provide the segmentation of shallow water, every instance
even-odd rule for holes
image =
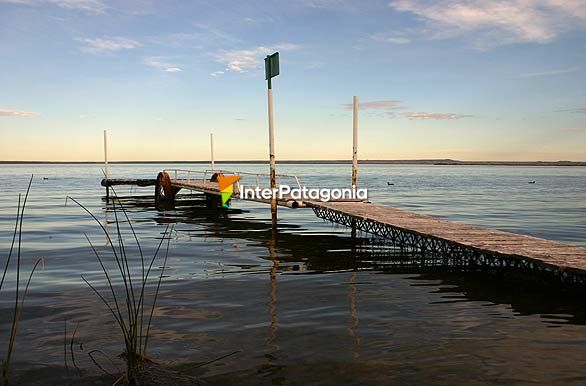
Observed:
[[[394,254],[391,247],[364,234],[353,240],[346,229],[318,220],[310,209],[280,209],[278,234],[271,232],[269,210],[265,204],[234,201],[229,211],[208,210],[200,196],[182,196],[175,210],[156,211],[151,197],[153,188],[117,188],[145,251],[152,252],[169,224],[173,224],[168,261],[153,325],[150,355],[166,367],[200,377],[212,384],[399,384],[516,383],[585,383],[586,373],[582,366],[586,351],[586,303],[541,288],[474,272],[459,272],[449,267],[426,267]],[[0,183],[4,188],[0,200],[0,247],[2,263],[10,246],[18,193],[26,189],[27,175],[36,174],[25,216],[22,253],[25,275],[37,257],[46,257],[45,269],[35,274],[19,333],[12,375],[19,384],[112,384],[112,378],[103,374],[86,354],[93,349],[102,351],[97,360],[110,373],[120,366],[121,338],[110,314],[82,280],[81,275],[102,289],[104,277],[83,233],[87,233],[100,252],[107,253],[105,235],[86,213],[65,196],[73,196],[89,208],[115,234],[115,212],[102,201],[100,165],[1,165]],[[366,165],[360,168],[360,185],[368,188],[370,200],[454,220],[586,246],[586,168]],[[303,184],[315,187],[347,187],[350,173],[348,165],[282,165],[278,172],[299,175]],[[167,165],[112,165],[113,177],[152,177]],[[14,282],[13,273],[0,294],[0,342],[5,342]],[[221,165],[228,170],[265,171],[265,165]],[[68,344],[77,325],[73,349],[81,377],[72,362]],[[231,356],[203,367],[198,365],[233,352]],[[180,165],[185,169],[202,169],[201,165]],[[130,246],[133,235],[124,227]],[[160,273],[162,261],[154,268]]]

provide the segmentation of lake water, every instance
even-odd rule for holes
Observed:
[[[279,231],[272,233],[268,205],[234,200],[229,210],[207,209],[203,200],[193,196],[181,197],[175,210],[156,211],[152,197],[154,188],[118,187],[117,192],[125,206],[145,252],[153,252],[168,224],[173,224],[167,265],[153,322],[149,356],[167,368],[220,385],[273,385],[500,384],[584,384],[586,380],[586,301],[547,290],[474,272],[462,272],[446,267],[421,267],[395,263],[389,246],[362,233],[354,240],[347,229],[319,220],[310,209],[279,208]],[[96,359],[105,370],[113,373],[121,363],[122,340],[111,315],[80,277],[103,289],[103,273],[84,236],[84,231],[100,251],[106,250],[106,238],[97,224],[66,196],[76,198],[98,217],[112,235],[116,230],[114,210],[103,201],[101,165],[0,165],[0,263],[3,268],[12,237],[18,193],[25,191],[30,173],[35,175],[24,219],[22,253],[24,278],[37,258],[45,257],[45,267],[34,275],[19,331],[11,374],[16,384],[60,385],[65,384],[112,384],[113,378],[103,373],[88,357],[90,351],[99,349]],[[447,219],[586,246],[586,167],[541,167],[366,165],[360,167],[360,185],[369,189],[369,200]],[[281,165],[278,172],[300,176],[302,184],[314,187],[348,187],[350,165]],[[0,359],[4,356],[15,281],[11,270],[0,295]],[[154,178],[159,171],[174,165],[111,165],[111,176]],[[223,169],[265,173],[266,165],[221,165]],[[203,170],[202,165],[179,165],[184,169]],[[234,354],[205,366],[201,364],[232,353]],[[124,228],[130,246],[133,236]],[[74,349],[75,367],[68,350]],[[154,268],[160,274],[162,261]],[[69,341],[77,327],[72,347]]]

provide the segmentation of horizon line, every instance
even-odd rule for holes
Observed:
[[[447,158],[433,159],[370,159],[358,160],[359,163],[366,164],[414,164],[437,165],[489,165],[512,166],[586,166],[586,161],[571,161],[565,160],[547,161],[468,161],[451,159]],[[108,164],[210,164],[211,160],[122,160],[120,161],[109,161]],[[1,160],[0,163],[5,165],[10,164],[103,164],[105,161],[55,161],[33,160]],[[283,160],[277,161],[277,164],[351,164],[353,160],[341,159],[332,159],[322,160]],[[215,160],[215,164],[268,164],[268,160]]]

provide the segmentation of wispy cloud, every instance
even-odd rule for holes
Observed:
[[[51,4],[61,8],[79,11],[89,14],[97,15],[105,13],[108,7],[103,1],[99,0],[0,0],[0,4],[4,3],[26,5],[36,5]]]
[[[583,108],[576,108],[571,110],[572,112],[577,113],[586,113],[586,107],[581,107]]]
[[[359,110],[389,110],[405,108],[401,104],[401,102],[397,100],[373,100],[375,101],[359,102]],[[353,108],[353,103],[341,104],[341,107],[345,109],[352,110]]]
[[[552,41],[562,32],[572,29],[584,29],[586,25],[586,6],[583,0],[520,0],[502,1],[468,0],[394,0],[388,5],[398,11],[411,13],[419,18],[425,25],[424,32],[431,38],[447,38],[463,36],[471,40],[474,46],[479,49],[485,49],[499,45],[517,43],[544,43]]]
[[[257,16],[253,17],[246,17],[242,19],[243,23],[247,24],[248,25],[260,25],[266,23],[273,23],[274,19],[270,17],[266,16]]]
[[[411,120],[454,120],[466,118],[474,116],[472,115],[449,113],[427,112],[405,112],[401,114],[407,118]]]
[[[181,72],[182,68],[179,65],[168,62],[165,57],[147,57],[143,59],[146,65],[167,73],[174,73]]]
[[[369,36],[370,39],[374,41],[393,44],[407,44],[411,42],[411,40],[406,33],[397,31],[398,32],[384,33],[380,33],[374,34]]]
[[[84,44],[80,49],[80,51],[93,54],[108,53],[137,48],[143,46],[138,42],[131,39],[120,37],[113,37],[109,38],[97,38],[93,39],[89,38],[78,38],[76,40]]]
[[[0,108],[0,117],[31,117],[39,115],[39,113],[19,110],[3,109]]]
[[[586,107],[581,107],[577,108],[572,108],[559,110],[557,111],[564,112],[581,113],[586,113]]]
[[[0,5],[1,3],[14,4],[32,4],[33,2],[33,0],[0,0]]]
[[[106,12],[107,6],[103,1],[97,0],[48,0],[48,2],[56,5],[62,8],[76,10],[95,15],[103,14]]]
[[[537,72],[531,72],[523,73],[519,74],[519,77],[541,77],[557,75],[571,73],[578,71],[578,67],[572,67],[574,68],[559,69]]]
[[[377,115],[383,114],[392,119],[394,118],[403,117],[412,120],[454,120],[473,117],[473,115],[451,113],[431,112],[407,111],[400,111],[408,108],[400,101],[388,99],[386,100],[378,100],[362,102],[359,102],[359,109],[362,111],[369,111]],[[340,104],[343,109],[349,110],[353,109],[353,103]]]
[[[294,0],[304,6],[314,8],[337,8],[341,7],[349,5],[347,4],[352,4],[352,1],[346,0]]]
[[[579,133],[586,132],[586,126],[582,127],[573,127],[563,128],[560,130],[568,132]]]
[[[216,71],[211,73],[210,72],[210,76],[215,77],[223,75],[226,72],[222,71]]]
[[[257,68],[260,68],[263,63],[262,57],[275,51],[289,51],[301,48],[298,44],[285,43],[272,46],[260,46],[251,49],[235,50],[223,50],[218,52],[214,55],[216,61],[226,66],[224,72],[229,72],[244,73]]]

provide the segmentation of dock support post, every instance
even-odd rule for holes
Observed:
[[[104,156],[104,171],[106,183],[106,199],[108,202],[109,196],[109,184],[108,186],[109,178],[109,172],[108,159],[107,138],[107,129],[104,129],[103,134]]]
[[[352,168],[352,187],[357,190],[358,184],[358,111],[359,107],[358,96],[353,96],[353,143]],[[354,239],[356,236],[356,227],[355,220],[352,220],[351,227],[351,237]]]
[[[210,148],[211,164],[211,168],[213,172],[215,169],[214,149],[214,134],[212,133],[210,133]]]
[[[352,169],[352,186],[357,189],[358,186],[358,110],[359,106],[358,101],[358,96],[354,96],[353,99],[353,146]]]

